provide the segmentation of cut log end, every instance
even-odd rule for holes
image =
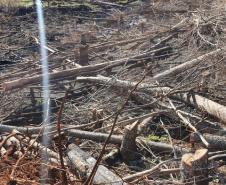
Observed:
[[[182,177],[182,181],[187,184],[194,184],[194,182],[198,185],[208,185],[209,182],[208,177],[208,150],[206,149],[198,149],[194,154],[190,153],[184,154],[182,157],[181,166],[182,164],[182,169],[181,173]]]

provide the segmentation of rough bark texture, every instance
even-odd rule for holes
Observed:
[[[137,132],[138,120],[131,125],[126,126],[124,132],[124,134],[120,150],[120,153],[124,161],[128,162],[131,161],[136,160],[138,156],[137,153],[136,139],[137,135]]]
[[[182,175],[183,182],[188,185],[192,184],[201,185],[207,185],[209,184],[208,173],[208,150],[206,149],[198,149],[194,154],[190,153],[184,154],[182,157],[181,163],[182,167],[181,175]]]

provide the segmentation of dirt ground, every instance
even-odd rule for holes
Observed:
[[[173,93],[180,93],[197,94],[213,101],[221,105],[226,106],[225,74],[226,70],[225,51],[206,57],[196,65],[178,73],[153,81],[153,77],[186,62],[225,46],[226,38],[226,14],[224,1],[207,1],[197,2],[181,0],[166,1],[160,0],[158,1],[130,1],[123,3],[108,1],[112,4],[81,2],[63,2],[51,1],[44,9],[49,67],[50,73],[76,68],[76,64],[80,64],[80,58],[81,36],[84,36],[88,47],[89,66],[128,58],[124,64],[109,68],[104,68],[81,76],[102,76],[131,82],[139,82],[144,75],[143,83],[161,88],[165,87],[173,89]],[[117,122],[134,118],[154,112],[162,110],[170,112],[158,114],[149,120],[148,126],[138,134],[152,142],[160,142],[191,149],[205,148],[200,144],[193,146],[189,139],[190,135],[195,131],[185,124],[172,108],[167,95],[163,92],[147,93],[147,91],[138,90],[129,95],[133,88],[123,86],[121,87],[106,83],[81,82],[77,80],[77,75],[67,77],[51,79],[50,88],[50,110],[50,122],[55,124],[59,115],[59,110],[66,91],[70,89],[65,103],[61,120],[61,124],[65,126],[76,126],[83,125],[106,118],[111,115],[118,112],[120,106],[129,98],[123,109],[118,116]],[[11,126],[16,129],[20,127],[39,127],[42,123],[43,109],[43,95],[41,83],[37,82],[8,91],[4,89],[4,83],[41,74],[40,51],[37,17],[35,10],[31,7],[11,7],[8,11],[4,8],[0,9],[0,119],[1,125]],[[37,134],[23,132],[23,139],[29,138],[18,146],[13,142],[5,146],[6,154],[1,154],[0,169],[0,184],[40,184],[44,182],[48,184],[64,184],[61,180],[61,167],[60,163],[49,162],[46,166],[46,176],[40,177],[40,169],[43,165],[37,148],[32,147],[26,143],[30,138],[35,138]],[[202,109],[183,101],[169,97],[177,109],[183,111],[186,118],[203,134],[207,133],[222,136],[226,133],[224,121]],[[107,168],[121,177],[136,173],[153,167],[162,161],[175,158],[175,153],[158,151],[140,146],[137,152],[144,158],[129,164],[122,160],[117,161],[110,165],[103,162]],[[61,144],[65,157],[67,153],[67,146],[73,142],[97,160],[101,152],[104,142],[97,142],[87,139],[70,136],[64,133]],[[134,184],[177,184],[182,182],[180,174],[161,175],[140,177],[129,183]],[[209,178],[211,184],[226,184],[225,178],[224,159],[209,163],[220,168],[210,167]],[[115,119],[114,116],[101,122],[101,125],[93,125],[83,128],[84,131],[110,133],[107,129],[101,129],[101,127],[111,126]],[[69,184],[80,184],[84,182],[77,169],[73,170],[67,167],[68,174],[73,174],[74,178],[68,178]],[[46,136],[51,139],[47,147],[58,153],[59,151],[57,144],[59,138],[57,134]],[[182,153],[172,164],[163,166],[163,169],[178,168]],[[114,135],[123,135],[125,131],[125,126],[116,126],[113,132]],[[119,149],[121,145],[113,144],[108,144],[104,153],[108,154],[113,149]],[[1,142],[11,131],[2,131],[0,126]],[[133,57],[155,50],[156,51],[138,59]],[[42,142],[41,137],[37,137],[37,142]],[[216,149],[209,149],[209,152],[216,152]],[[23,154],[23,159],[17,163]],[[1,149],[4,144],[0,144]]]

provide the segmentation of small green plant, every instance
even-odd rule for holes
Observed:
[[[150,135],[145,138],[150,141],[160,142],[167,141],[168,141],[168,137],[163,135],[164,136],[157,136],[153,134]]]
[[[128,2],[128,0],[118,0],[118,3],[123,4],[127,4]]]

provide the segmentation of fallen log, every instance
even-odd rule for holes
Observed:
[[[82,150],[77,146],[73,144],[69,145],[67,153],[71,167],[79,170],[80,174],[83,179],[87,178],[90,174],[94,165],[95,165],[96,161],[96,160],[87,153]],[[121,178],[112,172],[102,165],[99,165],[99,166],[93,180],[94,184],[107,184],[120,185],[125,184]]]
[[[98,142],[104,142],[108,136],[108,134],[95,132],[90,132],[81,130],[71,129],[73,128],[67,129],[66,127],[65,132],[66,134],[72,136],[72,137],[76,137],[81,139],[85,139],[92,140]],[[137,137],[136,142],[142,142],[142,143],[156,151],[163,152],[172,152],[173,149],[171,145],[165,143],[148,141],[144,138]],[[11,126],[4,125],[0,125],[0,131],[1,133],[6,132],[11,132],[15,129],[23,133],[36,134],[40,133],[40,130],[44,128],[42,127],[33,127],[31,128]],[[110,143],[117,144],[119,144],[120,145],[122,141],[122,135],[112,135],[110,139]],[[187,149],[177,146],[175,146],[176,151],[179,153],[185,153],[189,152],[189,149]],[[52,130],[51,129],[55,132],[56,126],[49,126],[48,130]]]
[[[211,134],[205,134],[207,133],[203,134],[203,137],[208,141],[209,145],[209,147],[208,148],[221,150],[225,150],[226,146],[226,137],[224,136],[219,136]],[[198,137],[196,133],[192,133],[190,136],[190,138],[191,142],[198,143],[200,142],[200,138]]]
[[[141,137],[137,137],[136,140],[137,143],[141,143],[145,145],[149,148],[150,148],[154,151],[160,152],[164,152],[166,153],[171,152],[169,153],[173,152],[174,149],[176,153],[183,153],[181,154],[187,153],[191,150],[190,149],[178,146],[173,146],[170,144],[159,142],[155,142],[146,140],[146,139]]]
[[[78,130],[74,129],[70,129],[66,131],[66,135],[71,135],[69,136],[75,137],[81,139],[86,139],[98,142],[103,142],[107,139],[108,135],[109,134],[93,132]],[[122,136],[115,135],[111,135],[113,136],[111,137],[109,142],[115,144],[121,144],[122,138]]]
[[[44,127],[43,126],[39,127],[20,127],[14,126],[4,125],[0,125],[0,133],[8,132],[9,133],[13,131],[14,129],[22,133],[29,134],[36,134],[40,133],[40,130],[44,130]],[[56,126],[54,125],[50,126],[45,126],[45,129],[49,131],[54,131],[56,130]]]
[[[158,52],[167,50],[169,47],[167,46],[162,48],[161,48],[143,53],[129,58],[125,58],[113,61],[97,64],[90,66],[86,66],[60,71],[56,71],[49,73],[49,76],[50,80],[56,80],[64,78],[68,78],[78,76],[90,74],[94,74],[101,70],[107,69],[126,64],[131,63],[138,61],[143,58],[153,57]],[[24,88],[24,87],[32,84],[41,83],[43,76],[42,74],[38,75],[31,75],[27,77],[22,78],[11,81],[5,82],[2,85],[3,91],[7,91],[19,88]]]
[[[164,47],[159,49],[158,49],[129,58],[126,58],[114,61],[102,63],[91,66],[86,66],[79,68],[72,69],[61,71],[54,72],[50,73],[49,74],[50,79],[54,79],[54,80],[68,77],[96,73],[97,70],[100,70],[104,68],[111,68],[117,66],[122,65],[125,63],[130,63],[138,60],[142,58],[150,57],[150,55],[153,56],[153,54],[168,49],[168,47]],[[181,72],[191,68],[195,66],[200,63],[200,62],[206,58],[225,50],[225,47],[223,47],[211,52],[205,54],[200,56],[199,57],[181,64],[163,72],[154,76],[152,79],[153,81],[160,80],[167,77],[172,76],[174,76]],[[18,79],[16,80],[3,83],[3,90],[6,91],[12,90],[17,88],[21,88],[28,85],[36,83],[40,83],[42,78],[42,75],[34,75],[36,76],[32,76],[25,78]]]
[[[171,93],[172,89],[168,87],[160,87],[154,86],[146,83],[142,83],[137,87],[137,91],[145,92],[151,94],[155,95],[155,93],[162,94],[164,97],[167,93],[169,97],[186,102],[200,109],[205,111],[209,114],[217,118],[221,121],[226,124],[226,107],[209,99],[199,95],[195,94],[192,96],[188,93],[177,93],[179,94]],[[107,85],[110,85],[114,87],[126,89],[127,90],[135,86],[137,82],[132,82],[128,81],[120,80],[114,78],[110,78],[101,76],[102,77],[78,77],[77,80],[81,82],[96,83]]]
[[[225,50],[226,48],[226,47],[222,47],[224,48],[220,48],[213,51],[200,56],[194,59],[183,63],[170,69],[168,69],[163,72],[156,75],[152,78],[152,80],[157,81],[161,80],[170,76],[173,77],[174,77],[178,74],[182,72],[192,68],[197,65],[202,61],[205,59],[218,53]]]
[[[93,132],[71,129],[66,131],[66,135],[67,135],[81,139],[89,139],[98,142],[103,142],[107,139],[108,135],[109,134]],[[173,150],[173,149],[172,145],[165,143],[149,141],[142,137],[138,137],[137,136],[136,141],[137,144],[142,143],[142,144],[147,146],[153,150],[161,152],[172,152]],[[110,140],[109,142],[114,144],[118,144],[120,145],[122,143],[123,137],[122,135],[112,135]],[[183,148],[178,146],[174,146],[176,152],[181,153],[186,153],[190,151],[189,149]]]

